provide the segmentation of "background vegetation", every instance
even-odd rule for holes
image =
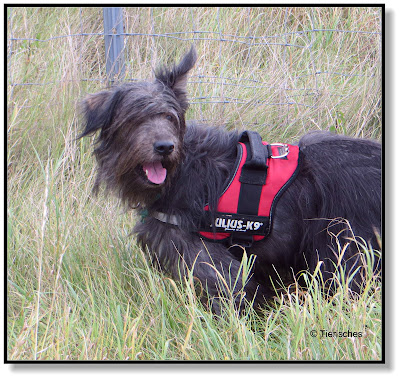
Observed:
[[[77,102],[87,93],[98,91],[106,86],[105,57],[101,8],[7,8],[7,69],[8,91],[7,124],[7,339],[9,360],[304,360],[381,360],[382,352],[380,284],[370,271],[366,279],[367,291],[361,297],[349,292],[338,271],[341,287],[333,297],[324,297],[319,290],[319,271],[307,273],[309,289],[306,293],[296,286],[285,289],[262,315],[250,310],[240,318],[228,302],[222,317],[215,317],[200,304],[193,287],[193,278],[175,283],[151,267],[129,232],[137,220],[132,212],[122,213],[115,198],[92,197],[91,190],[95,173],[91,140],[75,141],[80,129]],[[192,104],[187,117],[230,128],[258,130],[268,141],[294,141],[308,130],[323,129],[355,136],[379,139],[381,135],[381,9],[377,8],[125,8],[126,80],[149,79],[157,63],[176,61],[194,42],[200,57],[187,86]],[[362,332],[362,337],[327,336],[321,330]],[[368,246],[359,245],[371,256]],[[346,246],[338,246],[339,253]]]

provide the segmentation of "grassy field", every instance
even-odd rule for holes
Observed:
[[[7,66],[8,91],[7,130],[7,341],[9,360],[261,360],[288,361],[311,360],[378,360],[382,358],[381,285],[371,272],[366,279],[367,290],[361,297],[349,292],[338,271],[337,279],[341,284],[336,296],[324,297],[319,289],[321,283],[319,271],[305,273],[309,284],[309,291],[300,290],[296,285],[283,289],[262,315],[250,309],[240,318],[228,302],[221,317],[215,317],[201,305],[194,289],[195,277],[177,283],[153,269],[146,260],[146,252],[138,248],[130,232],[137,219],[132,212],[124,213],[115,198],[93,197],[91,191],[95,173],[91,140],[76,141],[80,126],[77,103],[86,94],[106,87],[102,8],[7,8],[8,35]],[[156,63],[174,61],[195,42],[200,57],[187,86],[191,101],[188,117],[231,128],[258,130],[268,141],[293,141],[309,130],[321,129],[380,140],[382,123],[381,106],[381,10],[372,8],[126,8],[125,12],[126,80],[149,79]],[[339,334],[348,331],[360,333],[355,336]],[[374,254],[362,244],[368,257]]]

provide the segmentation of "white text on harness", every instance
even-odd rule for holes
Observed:
[[[216,218],[215,221],[215,227],[223,229],[225,231],[240,231],[244,232],[249,231],[255,231],[259,229],[263,226],[263,222],[252,221],[248,220],[244,220],[220,218]]]

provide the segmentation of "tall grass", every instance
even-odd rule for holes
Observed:
[[[91,140],[75,141],[80,129],[76,102],[86,94],[106,87],[103,37],[101,8],[7,8],[8,37],[7,178],[7,338],[8,360],[381,360],[382,354],[380,283],[370,270],[366,276],[367,290],[360,296],[350,293],[337,271],[339,289],[333,297],[323,296],[318,272],[303,273],[310,290],[302,291],[298,285],[283,287],[264,313],[256,313],[249,306],[241,317],[234,311],[232,302],[226,302],[222,317],[216,317],[200,304],[195,276],[176,283],[152,268],[146,259],[146,252],[138,248],[130,232],[137,219],[133,213],[123,213],[114,198],[92,197],[91,190],[95,173]],[[187,117],[240,129],[251,127],[271,141],[294,140],[302,133],[315,128],[379,139],[381,134],[381,111],[380,8],[154,8],[126,8],[126,33],[138,33],[126,38],[126,80],[151,78],[151,66],[175,60],[194,42],[200,56],[188,86],[192,104]],[[321,330],[329,332],[362,332],[362,337],[341,337],[324,335]],[[361,248],[367,256],[373,256],[367,245]],[[164,36],[176,32],[184,34]]]

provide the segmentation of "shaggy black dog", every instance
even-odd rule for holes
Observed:
[[[239,273],[243,250],[231,239],[216,243],[199,235],[199,229],[204,222],[207,204],[210,225],[216,221],[218,201],[232,177],[237,161],[239,134],[218,128],[185,123],[185,113],[188,107],[186,88],[188,73],[195,63],[196,53],[193,46],[179,64],[171,68],[161,68],[156,73],[154,81],[126,84],[88,96],[83,102],[85,127],[81,137],[99,132],[94,152],[98,166],[95,190],[102,184],[109,190],[117,194],[125,204],[138,210],[141,216],[134,230],[141,246],[151,254],[152,260],[176,279],[186,275],[190,269],[212,297],[225,297],[229,286],[233,292],[245,292],[248,300],[262,301],[275,293],[270,287],[275,280],[289,278],[305,269],[314,270],[319,263],[325,279],[329,283],[339,261],[347,275],[354,274],[351,287],[356,290],[362,282],[362,268],[365,261],[363,252],[355,238],[361,238],[375,248],[379,247],[377,240],[381,223],[381,145],[375,142],[322,133],[310,133],[299,141],[300,158],[297,170],[286,190],[281,192],[275,201],[268,235],[262,240],[243,244],[248,255],[256,256],[252,274],[244,287],[241,279],[234,283]]]

